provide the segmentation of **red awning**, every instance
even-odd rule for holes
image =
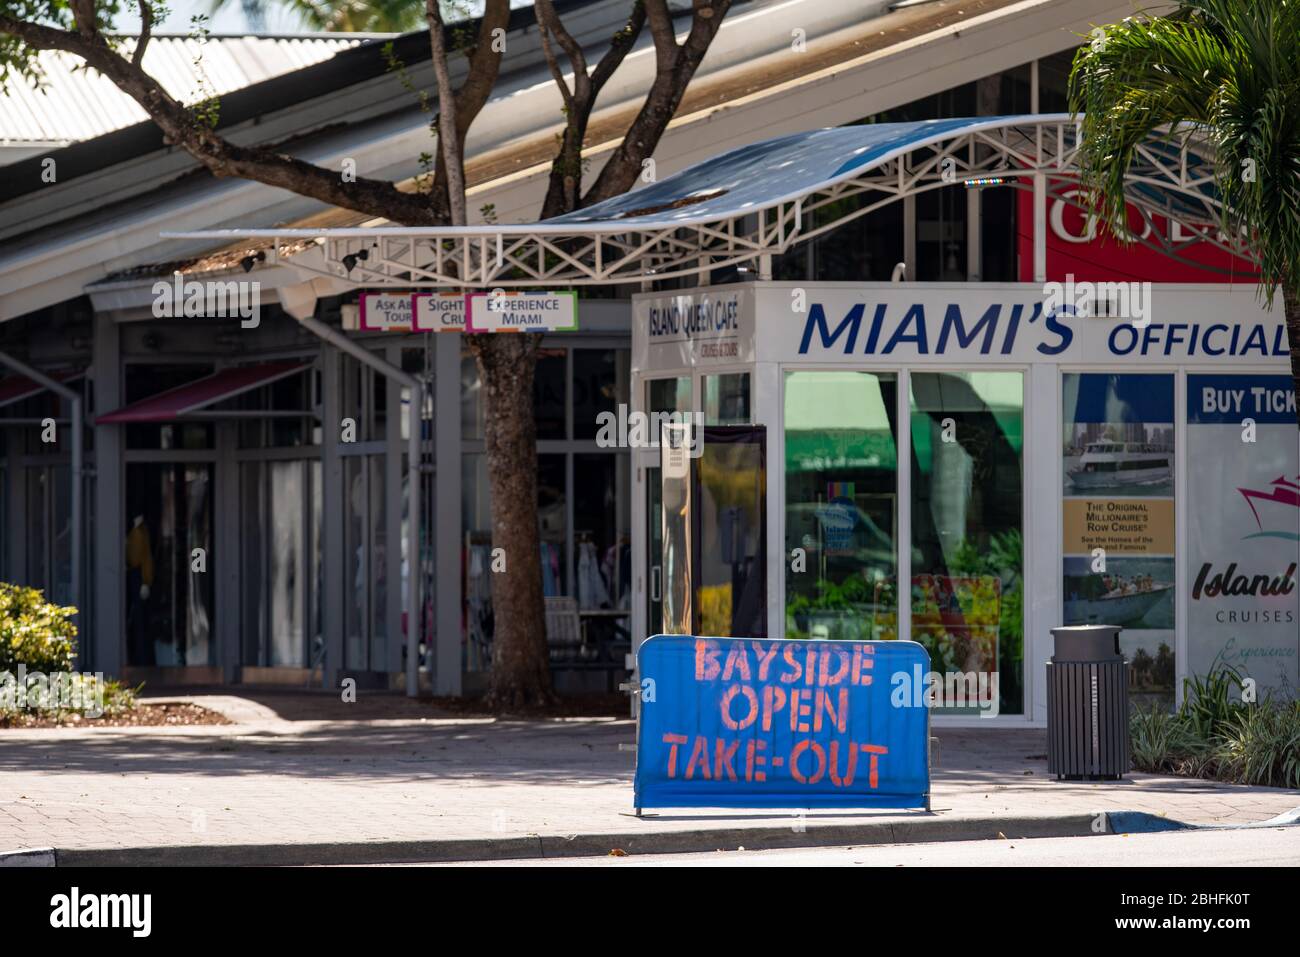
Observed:
[[[44,386],[22,375],[11,375],[0,379],[0,407],[16,403],[36,395],[45,390]],[[52,378],[63,385],[84,376],[86,370],[66,370],[58,373],[47,373]]]
[[[98,417],[95,424],[143,423],[171,421],[246,392],[302,371],[310,366],[309,362],[290,360],[226,368],[198,380],[168,390]]]

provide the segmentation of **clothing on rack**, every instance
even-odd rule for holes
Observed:
[[[543,582],[543,593],[545,597],[557,597],[561,595],[560,549],[554,542],[542,541],[540,545],[540,560],[542,568]]]
[[[609,592],[600,567],[596,545],[589,541],[579,542],[578,553],[577,585],[579,608],[592,609],[606,607],[610,604]]]

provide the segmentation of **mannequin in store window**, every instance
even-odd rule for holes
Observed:
[[[154,570],[151,539],[143,514],[136,514],[126,538],[128,662],[132,664],[149,666],[155,663],[153,644],[149,636],[148,622],[149,616],[149,600],[154,577]]]

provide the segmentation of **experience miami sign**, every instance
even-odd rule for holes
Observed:
[[[544,333],[578,331],[577,293],[573,291],[550,291],[493,289],[488,291],[424,292],[366,292],[359,297],[356,327],[359,331],[380,332],[467,332],[471,333],[532,332]]]

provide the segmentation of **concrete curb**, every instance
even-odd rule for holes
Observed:
[[[1067,815],[975,818],[950,818],[922,814],[911,820],[832,824],[807,822],[759,827],[715,827],[690,830],[563,835],[540,835],[426,840],[280,844],[182,845],[115,848],[47,849],[0,853],[0,866],[308,866],[456,862],[604,856],[617,849],[630,854],[696,853],[745,847],[750,850],[1088,836],[1168,831],[1271,827],[1300,824],[1300,808],[1266,821],[1240,825],[1193,825],[1145,812],[1117,811]],[[1097,829],[1101,813],[1105,813],[1105,830]]]
[[[912,821],[888,821],[822,825],[807,821],[802,831],[789,824],[766,827],[717,827],[693,830],[564,835],[538,835],[414,841],[236,845],[180,845],[149,847],[60,849],[55,852],[58,866],[294,866],[477,861],[603,856],[616,849],[632,854],[661,854],[703,852],[718,850],[784,848],[1082,836],[1095,835],[1095,815],[1077,814],[1051,817],[947,818],[924,816]]]
[[[9,867],[56,867],[56,851],[52,848],[41,848],[12,851],[0,851],[0,868]]]
[[[1264,821],[1233,824],[1220,824],[1198,825],[1158,816],[1148,812],[1132,811],[1107,812],[1108,833],[1149,833],[1182,830],[1218,830],[1253,829],[1300,825],[1300,808],[1296,808]]]

